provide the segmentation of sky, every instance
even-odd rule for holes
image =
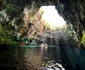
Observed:
[[[51,29],[62,28],[65,26],[66,26],[66,22],[63,18],[63,17],[59,15],[57,9],[56,10],[55,6],[43,6],[41,7],[44,11],[44,12],[42,16],[42,20],[43,18],[47,23],[48,21],[48,25],[49,24]]]

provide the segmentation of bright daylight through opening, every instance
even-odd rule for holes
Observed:
[[[46,23],[47,21],[47,25],[48,24],[50,29],[53,30],[66,28],[66,22],[58,13],[56,8],[54,7],[56,6],[43,6],[40,8],[43,12],[42,17],[42,21],[43,19]]]

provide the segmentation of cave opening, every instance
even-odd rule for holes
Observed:
[[[49,27],[49,29],[53,30],[66,28],[66,22],[62,16],[60,16],[57,10],[54,5],[50,5],[46,6],[42,6],[41,5],[40,10],[42,9],[43,12],[41,20],[44,20],[45,22]]]

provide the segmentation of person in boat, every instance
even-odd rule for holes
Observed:
[[[40,47],[43,48],[47,49],[48,45],[46,44],[41,44]]]

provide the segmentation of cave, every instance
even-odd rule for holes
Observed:
[[[85,19],[85,1],[77,0],[0,0],[0,70],[5,70],[3,69],[12,70],[85,70],[85,23],[84,25]]]

